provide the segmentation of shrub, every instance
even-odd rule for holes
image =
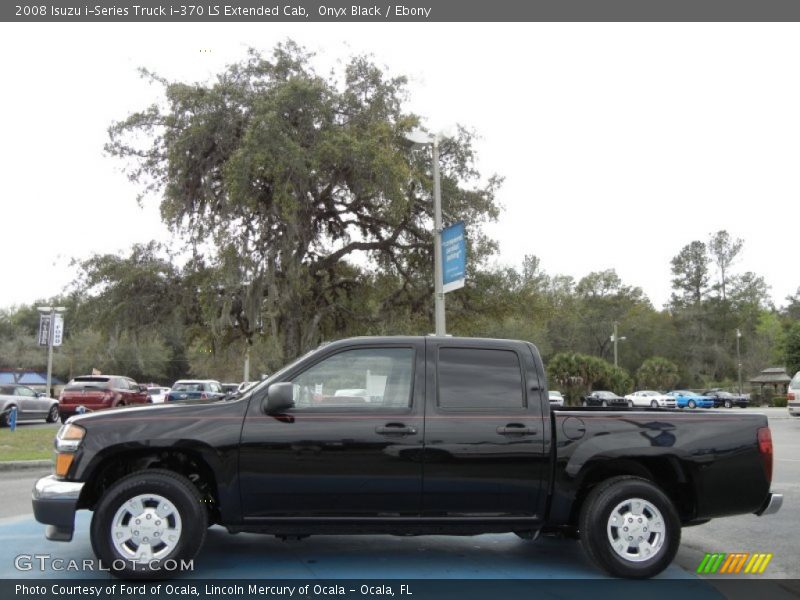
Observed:
[[[772,407],[787,407],[787,395],[776,395],[772,397]]]

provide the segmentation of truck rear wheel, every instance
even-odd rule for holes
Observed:
[[[132,474],[120,480],[106,491],[94,513],[91,525],[91,542],[95,554],[114,575],[124,578],[160,578],[174,576],[182,563],[192,560],[200,550],[205,539],[207,524],[207,513],[198,490],[190,481],[181,475],[167,470],[154,469]]]
[[[610,479],[596,486],[587,497],[582,507],[579,520],[581,543],[589,558],[597,565],[613,576],[631,578],[646,578],[656,575],[665,569],[674,558],[680,543],[681,532],[679,518],[671,501],[660,489],[648,481],[637,477],[622,476]]]

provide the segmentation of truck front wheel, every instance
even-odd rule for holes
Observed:
[[[660,489],[648,481],[637,477],[624,476],[612,478],[597,485],[589,494],[582,507],[579,520],[580,535],[583,548],[592,561],[613,576],[631,578],[646,578],[659,574],[673,561],[679,545],[681,533],[679,518],[671,501]]]
[[[94,552],[111,573],[121,578],[158,578],[175,576],[181,568],[195,557],[204,542],[207,528],[207,513],[198,490],[190,481],[181,475],[167,470],[153,469],[129,475],[117,482],[105,492],[94,513],[91,525],[91,541]]]

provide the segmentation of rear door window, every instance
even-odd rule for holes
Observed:
[[[521,409],[526,406],[523,377],[518,354],[512,350],[471,348],[440,347],[438,357],[437,375],[438,389],[438,406],[444,410],[470,410]]]

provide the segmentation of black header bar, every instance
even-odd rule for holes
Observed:
[[[222,2],[179,2],[167,0],[96,0],[74,1],[51,0],[44,2],[16,2],[0,4],[0,22],[331,22],[761,22],[800,21],[800,1],[796,0],[380,0],[373,2],[358,0],[226,0]]]

